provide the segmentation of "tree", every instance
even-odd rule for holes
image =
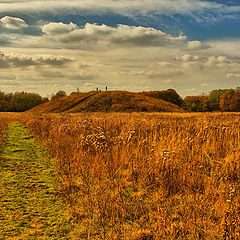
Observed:
[[[210,111],[209,96],[188,96],[184,98],[182,106],[185,110],[192,112],[201,112]]]
[[[16,112],[22,112],[32,108],[41,104],[43,101],[42,97],[40,95],[32,93],[18,92],[14,94],[13,94],[11,98],[10,105],[10,110]]]
[[[58,91],[55,95],[51,97],[51,100],[55,100],[59,98],[61,98],[67,96],[66,92],[64,91],[60,91],[62,90]]]
[[[6,94],[2,92],[0,92],[0,111],[5,112],[9,111],[10,112],[22,112],[32,108],[38,105],[39,105],[45,101],[39,94],[30,93],[22,92],[10,93]]]
[[[231,105],[232,99],[235,93],[236,92],[232,89],[228,89],[230,90],[225,90],[223,94],[220,97],[220,110],[223,111],[231,111]]]
[[[211,111],[213,111],[220,110],[220,99],[221,95],[227,90],[220,89],[216,90],[218,89],[211,91],[209,95],[209,103]]]
[[[240,92],[238,89],[234,94],[230,101],[230,110],[236,112],[240,112]]]
[[[183,101],[179,94],[173,89],[167,89],[169,90],[158,91],[144,92],[144,95],[155,98],[164,100],[170,102],[179,106],[181,106],[183,102]]]

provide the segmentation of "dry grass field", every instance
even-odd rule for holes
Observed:
[[[19,120],[29,127],[35,135],[40,137],[45,145],[52,154],[57,173],[57,195],[66,201],[66,208],[70,209],[75,220],[78,224],[73,236],[77,239],[129,239],[137,240],[160,239],[240,239],[240,115],[233,113],[205,113],[199,114],[177,113],[83,113],[81,114],[71,114],[21,115]]]

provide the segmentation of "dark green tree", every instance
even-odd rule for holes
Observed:
[[[220,89],[216,89],[216,90],[211,91],[209,95],[209,104],[211,111],[215,111],[220,110],[220,99],[221,95],[227,90]]]
[[[182,106],[184,109],[190,112],[201,112],[210,111],[209,96],[188,96],[184,98]]]

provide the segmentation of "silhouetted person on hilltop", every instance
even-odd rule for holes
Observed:
[[[108,87],[106,86],[105,88],[107,92],[108,88]]]

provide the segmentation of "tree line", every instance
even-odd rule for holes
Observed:
[[[177,105],[181,107],[185,110],[191,112],[211,112],[215,111],[232,112],[240,112],[240,87],[234,89],[216,89],[211,91],[208,95],[192,96],[188,96],[183,99],[175,90],[171,89],[160,91],[142,92],[147,96],[153,97],[167,101]]]
[[[182,108],[188,111],[193,112],[210,112],[214,111],[233,112],[239,112],[240,110],[240,89],[239,87],[235,89],[217,89],[210,92],[209,95],[195,96],[188,96],[183,99]]]
[[[183,99],[175,90],[169,89],[161,91],[157,91],[143,92],[144,95],[167,101],[177,105],[181,107],[185,110],[191,112],[206,112],[219,111],[240,112],[240,89],[239,87],[235,89],[216,89],[212,91],[207,95],[193,96],[188,96]],[[23,92],[9,93],[5,93],[0,91],[0,112],[22,112],[28,110],[45,102],[50,100],[48,98],[44,98],[39,95],[40,94]],[[52,101],[67,96],[66,91],[58,91],[57,93],[52,95],[51,98]]]
[[[28,110],[45,102],[48,101],[48,98],[42,98],[39,94],[23,92],[9,93],[6,94],[6,93],[0,91],[0,111],[3,112],[22,112]]]

